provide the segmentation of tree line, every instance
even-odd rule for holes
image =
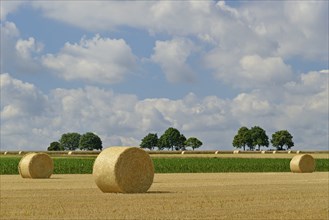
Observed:
[[[259,151],[261,147],[269,147],[269,139],[265,131],[265,130],[258,126],[254,126],[249,129],[247,127],[243,126],[238,131],[236,135],[235,135],[232,143],[234,148],[243,148],[244,151],[247,146],[250,150],[254,150],[257,146]],[[284,150],[284,146],[286,146],[287,151],[288,150],[295,145],[294,144],[293,140],[292,142],[293,136],[286,130],[281,130],[272,134],[272,138],[270,141],[273,147],[277,148],[277,150]]]
[[[49,144],[51,145],[46,149],[49,151],[62,151],[69,150],[73,151],[78,149],[83,150],[91,150],[89,151],[96,150],[102,150],[102,142],[99,136],[91,132],[88,132],[82,135],[78,134],[80,133],[72,132],[74,133],[68,133],[62,134],[62,135],[59,141],[55,141]]]
[[[158,148],[158,150],[162,150],[167,148],[169,150],[186,150],[187,147],[191,147],[193,150],[202,146],[203,143],[198,139],[195,137],[189,137],[188,139],[182,134],[176,128],[170,127],[159,138],[158,137],[157,133],[150,133],[144,137],[141,141],[140,147],[145,148],[151,150],[155,150],[153,149]]]

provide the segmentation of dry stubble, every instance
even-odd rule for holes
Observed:
[[[328,171],[302,174],[288,173],[223,173],[201,174],[156,174],[153,184],[148,193],[140,194],[103,194],[94,183],[92,175],[53,175],[51,179],[23,179],[16,175],[1,175],[1,212],[0,219],[117,219],[240,219],[328,219]]]

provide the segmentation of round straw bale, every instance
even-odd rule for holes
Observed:
[[[18,154],[21,155],[22,153],[22,151],[19,151]]]
[[[261,151],[261,154],[265,154],[266,153],[263,149],[263,151]]]
[[[42,153],[29,153],[25,155],[24,155],[20,161],[18,167],[20,175],[24,178],[48,178],[52,175],[54,167],[53,162],[53,161],[49,156],[48,154]]]
[[[147,191],[153,183],[154,173],[154,168],[153,163],[148,153],[141,149],[136,147],[111,147],[104,150],[99,154],[94,163],[93,170],[93,175],[96,185],[104,192],[136,193],[143,193]]]
[[[315,169],[315,162],[314,158],[310,155],[306,154],[302,154],[294,156],[290,162],[290,168],[291,172],[298,173],[310,173],[314,171]]]
[[[70,155],[74,152],[70,151],[69,150],[68,155]]]
[[[291,154],[293,152],[290,150],[286,153]]]
[[[182,151],[181,154],[185,154],[185,151]]]
[[[3,153],[5,154],[3,155],[7,155],[7,151]]]
[[[276,154],[277,152],[278,151],[273,151],[273,154]]]
[[[297,152],[296,150],[296,154],[300,154],[302,152],[298,150]]]
[[[219,151],[216,151],[215,154],[219,154]]]
[[[233,154],[239,154],[240,151],[239,150],[235,150],[234,149]]]

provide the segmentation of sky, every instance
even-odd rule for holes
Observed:
[[[276,131],[287,130],[292,134],[295,145],[292,150],[328,150],[328,61],[329,57],[328,34],[328,1],[117,1],[5,1],[1,2],[1,150],[46,150],[50,143],[59,140],[62,134],[70,132],[86,133],[93,132],[101,138],[104,148],[111,146],[139,146],[141,139],[149,133],[157,133],[159,138],[168,127],[174,127],[187,137],[196,137],[204,143],[200,150],[233,150],[232,141],[240,127],[262,126],[270,139]]]

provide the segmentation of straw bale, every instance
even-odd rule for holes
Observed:
[[[299,150],[295,152],[297,153],[295,154],[300,154],[302,152]]]
[[[293,152],[290,150],[286,153],[291,154]]]
[[[4,152],[4,155],[7,155],[8,152],[6,152],[8,151]]]
[[[263,149],[263,151],[261,151],[261,154],[265,154],[266,153]]]
[[[273,154],[276,154],[277,152],[278,151],[273,151]]]
[[[185,154],[185,151],[182,151],[181,154]]]
[[[216,151],[215,154],[219,154],[219,151]]]
[[[24,178],[48,178],[52,175],[54,167],[53,162],[53,161],[48,154],[44,153],[29,153],[25,155],[24,155],[20,161],[18,167],[20,175]]]
[[[21,155],[22,153],[22,151],[19,151],[18,154]]]
[[[302,154],[294,156],[290,162],[290,168],[291,172],[298,173],[310,173],[314,171],[315,169],[315,162],[314,158],[310,155],[306,154]]]
[[[69,150],[68,155],[70,155],[74,152],[70,151]]]
[[[235,150],[234,149],[233,154],[239,154],[241,152],[239,150]]]
[[[143,193],[148,191],[153,182],[154,174],[154,168],[153,163],[148,153],[141,149],[136,147],[111,147],[104,150],[99,154],[94,163],[93,170],[93,175],[95,183],[99,187],[102,192],[137,193]]]

